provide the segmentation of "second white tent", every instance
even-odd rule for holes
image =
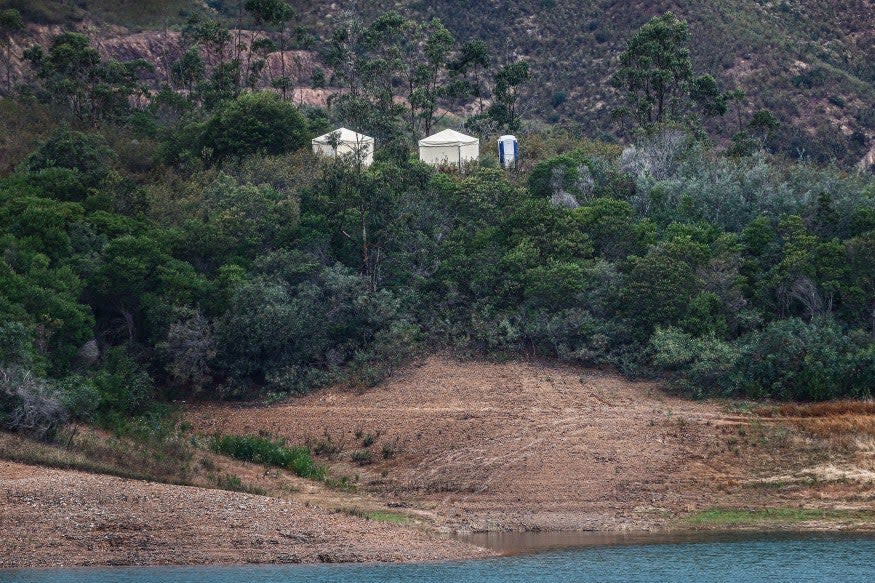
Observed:
[[[439,166],[457,165],[461,167],[464,163],[475,161],[479,158],[479,139],[450,129],[447,129],[419,140],[419,150],[420,160],[430,165]]]
[[[313,151],[316,155],[333,158],[337,157],[348,158],[365,166],[370,166],[373,161],[374,147],[374,138],[353,131],[342,127],[334,131],[327,133],[312,140]]]

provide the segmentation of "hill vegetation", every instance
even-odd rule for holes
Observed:
[[[712,74],[723,91],[742,90],[746,98],[733,103],[732,112],[748,115],[763,108],[772,111],[782,124],[768,146],[792,158],[802,157],[823,163],[835,160],[851,166],[871,152],[875,129],[872,104],[875,100],[875,73],[871,57],[875,43],[875,7],[870,0],[829,0],[824,2],[736,0],[715,3],[672,0],[643,0],[622,3],[615,0],[522,0],[512,3],[485,1],[462,3],[444,1],[399,3],[382,1],[355,4],[354,11],[332,2],[289,2],[295,13],[287,22],[287,47],[324,55],[324,45],[338,26],[351,19],[370,22],[388,10],[401,10],[403,15],[421,22],[438,17],[461,44],[480,40],[488,47],[492,72],[523,57],[531,67],[533,82],[523,88],[521,107],[527,119],[564,125],[592,136],[623,136],[628,126],[614,115],[623,102],[608,83],[627,38],[652,17],[670,10],[690,23],[692,64],[697,72]],[[119,25],[160,36],[165,29],[180,30],[192,15],[204,12],[204,4],[192,0],[121,2],[91,0],[69,3],[56,0],[0,0],[0,8],[18,7],[29,22],[59,25],[80,21],[99,38],[102,34],[119,35]],[[243,8],[244,2],[212,0],[205,4],[209,14],[231,27],[266,28],[273,31],[278,46],[277,27],[253,16]],[[732,115],[708,124],[713,138],[726,143],[740,128]],[[297,84],[320,86],[321,76],[305,71],[291,75]],[[141,50],[133,41],[132,52]]]
[[[172,67],[173,83],[152,92],[151,63],[106,59],[80,32],[61,32],[24,53],[30,68],[0,109],[9,120],[0,201],[0,424],[50,438],[70,418],[117,429],[177,398],[236,399],[271,393],[302,393],[331,382],[373,385],[412,355],[437,348],[497,355],[527,354],[617,368],[630,375],[670,374],[690,394],[811,400],[869,396],[875,383],[875,184],[871,175],[774,157],[766,148],[777,121],[765,109],[743,117],[731,148],[715,147],[706,130],[737,96],[694,68],[688,50],[698,39],[672,14],[652,20],[626,43],[615,79],[635,121],[634,143],[626,147],[548,126],[524,135],[527,164],[512,173],[500,170],[490,154],[461,172],[439,172],[411,156],[413,138],[447,121],[444,104],[476,108],[466,125],[485,138],[521,126],[523,88],[537,86],[538,67],[517,59],[487,74],[479,45],[461,42],[439,21],[413,21],[393,12],[336,27],[325,49],[338,90],[328,109],[295,105],[283,67],[265,74],[258,42],[292,43],[289,13],[268,1],[246,3],[247,18],[261,21],[271,34],[240,44],[219,20],[189,18],[181,34],[192,46]],[[366,170],[345,160],[315,160],[308,149],[308,139],[342,123],[368,132],[380,139],[374,165]],[[495,97],[480,111],[481,89]]]
[[[611,115],[621,103],[606,82],[617,66],[617,57],[633,32],[654,16],[671,10],[689,22],[694,41],[690,47],[695,70],[713,74],[725,90],[742,89],[748,98],[736,108],[749,113],[761,108],[773,111],[784,125],[772,146],[792,157],[803,155],[819,161],[838,160],[859,161],[870,147],[874,123],[871,104],[875,101],[875,74],[870,59],[875,41],[872,1],[812,2],[740,0],[716,3],[669,0],[618,1],[524,0],[511,5],[501,2],[477,2],[468,9],[460,9],[457,2],[440,1],[409,4],[411,14],[440,17],[460,40],[483,39],[491,47],[499,64],[522,55],[532,65],[534,82],[527,88],[524,104],[527,113],[552,123],[566,122],[593,135],[622,131]],[[727,140],[735,131],[729,120],[710,125],[713,134]],[[312,3],[307,13],[314,23],[323,19],[329,3]],[[394,2],[368,3],[376,11],[390,8]]]

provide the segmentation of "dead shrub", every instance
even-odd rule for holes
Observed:
[[[0,423],[10,430],[27,434],[43,439],[53,437],[56,433],[68,420],[68,413],[58,397],[56,389],[49,382],[36,376],[30,371],[20,367],[2,367],[0,371]]]
[[[868,435],[875,436],[875,402],[865,401],[842,400],[819,403],[805,404],[790,403],[777,406],[763,407],[756,411],[760,416],[766,418],[780,419],[804,430],[819,436],[826,437],[849,435]]]

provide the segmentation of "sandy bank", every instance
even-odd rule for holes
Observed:
[[[166,485],[70,471],[62,471],[0,461],[0,568],[21,567],[60,567],[80,565],[136,565],[230,563],[395,562],[440,560],[486,556],[490,553],[478,547],[442,538],[420,529],[393,525],[305,506],[297,502],[256,495],[191,487]]]
[[[335,479],[346,478],[355,488],[334,488],[284,472],[211,455],[218,471],[239,476],[243,483],[269,495],[263,496],[194,487],[174,486],[0,461],[0,567],[278,562],[422,561],[484,557],[489,551],[438,536],[438,531],[505,531],[680,532],[698,529],[875,530],[875,434],[804,431],[798,420],[761,417],[723,401],[692,401],[670,394],[657,382],[632,382],[611,373],[536,362],[493,363],[433,357],[364,392],[335,387],[273,405],[201,404],[188,406],[184,415],[196,433],[255,434],[266,432],[296,444],[308,444]],[[874,416],[855,420],[853,427],[875,427]]]

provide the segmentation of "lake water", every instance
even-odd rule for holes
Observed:
[[[820,582],[875,583],[875,538],[789,535],[734,535],[660,537],[604,537],[580,539],[578,535],[527,535],[527,539],[509,536],[480,540],[508,551],[535,551],[487,560],[450,563],[407,565],[233,566],[125,568],[86,568],[53,570],[0,571],[0,583],[347,583],[445,582],[466,583],[519,582],[582,583],[693,582],[697,583],[738,582]]]

